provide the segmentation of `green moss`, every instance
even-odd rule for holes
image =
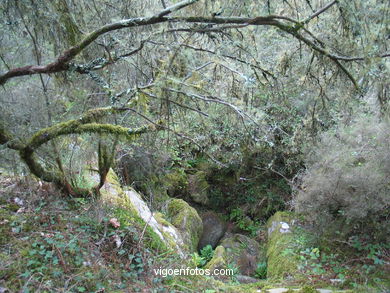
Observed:
[[[127,203],[125,203],[116,208],[114,212],[115,217],[120,221],[121,227],[126,227],[128,226],[137,229],[141,233],[145,228],[144,235],[144,239],[143,243],[145,247],[155,250],[155,251],[164,252],[168,250],[168,248],[166,244],[154,230],[148,225],[142,219],[131,205]]]
[[[297,273],[298,259],[294,254],[290,254],[288,250],[293,248],[294,242],[294,234],[290,232],[291,233],[281,233],[279,230],[281,225],[280,222],[284,222],[289,223],[294,219],[294,214],[287,212],[278,212],[270,218],[267,224],[269,231],[273,228],[275,230],[270,233],[267,246],[267,278],[282,278],[288,276],[292,276]]]
[[[312,287],[308,286],[305,286],[298,291],[300,293],[318,293],[318,291]]]
[[[123,190],[119,182],[119,178],[111,168],[107,174],[106,181],[106,186],[101,189],[100,193],[103,200],[115,206],[115,215],[123,226],[131,226],[136,228],[140,230],[140,235],[145,226],[144,239],[144,245],[149,248],[159,251],[165,251],[169,248],[167,246],[157,233],[141,218],[138,211]]]
[[[206,172],[202,171],[199,171],[194,174],[189,176],[188,183],[189,181],[189,192],[192,199],[196,202],[201,204],[206,205],[209,203],[208,192],[210,187],[206,178]]]
[[[13,214],[12,212],[4,208],[0,208],[0,236],[1,234],[0,241],[0,245],[8,243],[9,240],[12,235],[12,233],[11,228],[12,230],[11,224],[17,219]]]
[[[178,241],[169,233],[164,231],[160,231],[163,235],[166,242],[167,247],[174,250],[177,250],[177,246],[180,245],[176,242]],[[174,227],[171,223],[167,221],[162,213],[155,213],[154,216],[157,222],[163,226],[168,227]],[[186,246],[185,245],[184,249],[188,250],[190,249]]]
[[[209,269],[211,271],[218,268],[218,269],[225,268],[227,265],[226,255],[226,251],[224,247],[222,246],[217,246],[214,252],[213,258],[206,264],[204,268],[207,269]]]
[[[158,212],[156,213],[154,213],[154,217],[156,218],[157,222],[161,224],[161,225],[168,226],[172,225],[171,223],[167,221],[162,213]]]
[[[186,192],[188,185],[188,181],[187,174],[181,169],[176,169],[171,172],[165,175],[161,182],[164,186],[170,196],[174,196],[179,195],[183,196]]]
[[[168,203],[167,210],[172,224],[181,231],[186,245],[187,245],[190,251],[196,251],[199,240],[203,231],[203,223],[196,210],[190,206],[188,203],[181,199],[173,199]]]

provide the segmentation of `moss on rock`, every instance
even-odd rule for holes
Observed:
[[[111,168],[107,175],[105,185],[100,189],[101,199],[105,202],[115,206],[115,215],[121,223],[121,225],[132,226],[142,231],[145,229],[144,236],[144,242],[145,246],[158,251],[166,251],[176,246],[172,246],[168,238],[167,240],[157,227],[157,223],[146,204],[138,193],[134,190],[130,188],[129,190],[123,190],[120,184],[119,179],[113,170]]]
[[[173,226],[170,222],[166,220],[163,214],[158,212],[159,213],[154,213],[154,217],[160,226],[160,230],[165,240],[166,245],[169,249],[174,251],[183,258],[186,256],[186,252],[188,252],[188,247],[184,242],[182,236],[182,235],[175,226]]]
[[[217,246],[214,252],[212,259],[205,265],[204,269],[209,269],[210,271],[214,271],[215,269],[219,269],[226,268],[227,265],[226,252],[225,248],[222,246]]]
[[[165,175],[162,180],[162,184],[163,184],[168,194],[169,195],[173,197],[176,196],[182,196],[187,192],[188,182],[187,174],[185,173],[183,169],[174,169],[173,171]]]
[[[257,265],[259,261],[260,251],[260,246],[258,242],[244,235],[239,234],[235,234],[230,236],[223,239],[222,240],[220,245],[226,249],[227,253],[227,261],[230,263],[234,263],[239,269],[241,274],[244,275],[250,276],[254,275]]]
[[[288,253],[288,249],[292,249],[294,242],[294,234],[291,227],[294,220],[294,214],[287,212],[278,212],[267,221],[268,234],[267,255],[267,278],[281,278],[291,276],[297,273],[298,267],[298,260],[295,255]]]
[[[197,173],[188,176],[188,190],[193,201],[200,204],[205,205],[209,203],[208,193],[209,189],[209,185],[206,179],[206,173],[203,171],[198,171]]]
[[[180,231],[183,237],[183,241],[187,246],[189,251],[193,252],[197,250],[198,243],[203,231],[203,226],[202,221],[195,209],[191,207],[188,203],[181,199],[173,199],[168,203],[167,208],[168,214],[172,224]]]

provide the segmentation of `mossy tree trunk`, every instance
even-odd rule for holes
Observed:
[[[52,182],[65,189],[70,195],[79,196],[87,196],[98,193],[100,188],[104,185],[108,171],[112,165],[114,156],[115,148],[120,138],[131,141],[137,139],[141,134],[162,129],[159,123],[151,124],[139,128],[133,129],[127,128],[119,125],[98,123],[100,118],[110,114],[121,112],[130,110],[127,108],[121,108],[107,107],[90,110],[78,119],[71,120],[56,124],[50,127],[44,128],[34,133],[26,143],[19,142],[12,134],[7,131],[5,125],[0,122],[0,144],[5,145],[9,148],[18,151],[21,159],[25,162],[31,172],[40,179],[47,182]],[[110,150],[100,142],[98,148],[98,170],[100,178],[99,183],[94,187],[90,189],[82,189],[69,183],[65,177],[64,173],[59,170],[47,170],[39,161],[35,153],[38,148],[44,144],[60,136],[75,134],[83,134],[86,133],[91,133],[103,135],[113,135],[115,138],[113,146]]]

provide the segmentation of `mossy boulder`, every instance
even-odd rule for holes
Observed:
[[[288,250],[294,249],[294,225],[296,222],[296,217],[294,213],[284,212],[278,212],[268,220],[267,225],[268,231],[267,254],[267,278],[279,278],[292,277],[297,273],[298,267],[298,260],[295,254],[288,253]]]
[[[166,190],[169,196],[174,197],[178,196],[182,196],[187,193],[188,181],[187,174],[185,173],[183,169],[175,169],[168,173],[162,178],[161,182],[164,187]]]
[[[199,171],[194,174],[188,176],[188,191],[191,198],[194,202],[204,205],[208,205],[209,203],[208,190],[209,192],[209,185],[206,179],[206,173],[203,171]]]
[[[226,237],[221,241],[220,245],[226,249],[227,255],[227,261],[236,265],[242,275],[253,276],[257,267],[257,264],[261,261],[260,258],[261,255],[260,246],[258,242],[244,235],[238,234],[234,234]]]
[[[211,274],[213,274],[213,270],[219,269],[217,270],[226,269],[228,264],[227,258],[227,254],[225,248],[222,246],[217,246],[214,252],[212,259],[205,265],[204,269],[206,270],[206,269],[210,270]],[[215,279],[221,280],[225,280],[229,279],[229,276],[214,276]]]
[[[125,190],[121,187],[118,177],[117,177],[113,170],[110,170],[107,175],[106,182],[100,190],[101,200],[116,207],[116,215],[123,225],[130,225],[144,230],[144,244],[145,246],[158,251],[174,250],[180,257],[184,258],[187,256],[186,251],[187,250],[181,235],[179,231],[174,226],[164,219],[162,215],[152,213],[140,194],[130,187]],[[95,180],[99,180],[98,179],[95,174]]]
[[[175,251],[181,258],[185,258],[187,257],[189,252],[188,249],[188,245],[186,244],[180,231],[168,221],[162,213],[158,212],[153,214],[153,216],[156,220],[159,225],[159,230],[163,236],[168,247],[169,247]]]
[[[187,247],[189,252],[194,252],[197,250],[197,246],[203,230],[203,226],[202,221],[195,209],[191,207],[188,203],[181,199],[173,199],[168,202],[167,208],[168,216],[171,222],[180,232],[182,236],[184,242]]]

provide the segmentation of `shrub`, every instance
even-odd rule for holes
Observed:
[[[373,229],[377,231],[385,231],[384,227],[388,221],[387,217],[389,209],[390,181],[390,125],[389,121],[379,121],[363,117],[350,125],[324,133],[318,144],[311,149],[306,158],[307,170],[301,179],[301,185],[298,189],[295,204],[297,211],[305,213],[323,227],[340,220],[344,227]],[[352,225],[343,225],[347,223]]]

